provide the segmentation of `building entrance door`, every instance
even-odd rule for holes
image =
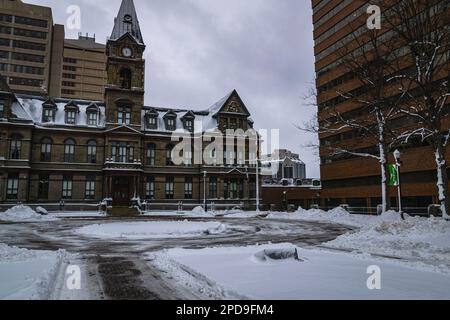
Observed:
[[[113,177],[113,205],[116,206],[129,206],[131,202],[131,197],[130,178],[128,177]]]

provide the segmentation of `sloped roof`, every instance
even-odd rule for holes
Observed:
[[[139,23],[134,4],[133,0],[123,0],[117,16],[115,19],[114,27],[111,35],[110,40],[114,41],[119,39],[125,35],[128,34],[134,38],[138,44],[144,45],[144,42],[140,28]]]

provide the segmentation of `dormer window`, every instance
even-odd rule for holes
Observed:
[[[171,118],[167,119],[167,130],[173,131],[174,129],[175,131],[175,119]]]
[[[148,111],[147,111],[145,115],[145,118],[147,129],[155,130],[158,129],[158,120],[159,114],[156,110],[152,109]]]
[[[42,118],[43,123],[55,122],[55,119],[56,109],[47,107],[44,107],[43,112],[43,120]]]
[[[192,111],[188,111],[182,118],[183,124],[184,125],[184,129],[191,133],[194,132],[194,125],[195,115]]]
[[[96,104],[92,104],[86,109],[87,117],[87,125],[90,126],[97,126],[98,124],[99,113],[99,109]]]
[[[186,120],[185,123],[185,129],[190,132],[193,132],[194,130],[194,124],[193,120],[189,119],[190,120]]]
[[[164,117],[166,129],[168,131],[175,131],[176,129],[176,122],[177,114],[171,111],[169,111]]]
[[[77,116],[79,112],[79,108],[78,107],[74,102],[70,102],[70,103],[66,105],[65,110],[65,123],[71,125],[73,125],[77,123]]]
[[[95,112],[88,112],[87,115],[87,121],[89,126],[97,126],[98,122],[98,114]]]
[[[75,124],[76,122],[76,116],[77,114],[75,110],[67,110],[66,113],[66,124]]]
[[[156,128],[157,126],[157,117],[151,116],[148,119],[148,126],[151,128]]]

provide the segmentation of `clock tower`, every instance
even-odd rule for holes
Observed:
[[[107,127],[112,128],[125,125],[135,129],[140,130],[141,124],[141,110],[144,103],[145,61],[143,57],[145,46],[141,32],[133,0],[123,0],[118,14],[115,19],[114,26],[111,36],[108,41],[106,50],[107,58],[107,84],[105,90],[106,116]]]

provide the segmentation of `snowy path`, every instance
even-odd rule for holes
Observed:
[[[388,299],[392,298],[425,299],[433,298],[450,299],[450,275],[445,272],[448,260],[448,225],[436,220],[410,220],[403,222],[384,218],[351,216],[338,212],[331,214],[303,213],[293,214],[273,214],[266,218],[251,214],[221,217],[145,216],[133,219],[96,217],[65,217],[54,221],[0,222],[0,243],[41,252],[55,252],[62,249],[71,254],[71,259],[60,265],[52,281],[54,290],[51,295],[29,294],[30,298],[71,299],[189,299],[292,299],[309,298]],[[286,246],[296,249],[304,262],[295,261],[291,258],[278,261],[262,260],[260,253],[266,248],[277,251]],[[370,264],[381,267],[383,291],[371,291],[366,288],[367,268]],[[66,268],[68,264],[80,266],[82,289],[74,291],[66,288]],[[10,287],[11,294],[3,294],[3,298],[14,298],[14,291],[21,293],[19,288]],[[0,275],[7,276],[8,266],[2,271],[0,258]],[[344,226],[337,223],[348,223],[355,227]],[[30,263],[30,270],[37,269]]]
[[[279,243],[288,241],[302,247],[314,246],[334,239],[350,229],[336,225],[311,222],[279,221],[268,221],[261,219],[237,219],[215,218],[206,219],[194,218],[188,219],[197,223],[220,224],[226,225],[226,229],[216,234],[208,233],[175,237],[158,237],[154,235],[150,238],[135,236],[129,239],[119,237],[115,239],[110,236],[105,238],[82,235],[75,231],[86,226],[131,222],[126,219],[108,219],[96,217],[74,218],[48,222],[32,223],[0,223],[0,242],[33,250],[46,250],[55,251],[63,249],[78,256],[70,262],[79,266],[82,272],[82,290],[72,291],[65,289],[65,269],[62,267],[56,280],[56,289],[50,298],[57,299],[208,299],[239,298],[238,294],[226,294],[209,283],[207,279],[192,279],[198,283],[203,283],[196,291],[178,283],[172,276],[158,268],[150,261],[146,261],[145,253],[180,247],[194,249],[205,248],[211,246],[244,246],[270,242]],[[143,217],[132,222],[160,222],[162,218]],[[180,221],[179,217],[163,218],[164,221]]]

